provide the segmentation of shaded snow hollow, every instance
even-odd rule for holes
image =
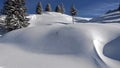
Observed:
[[[31,15],[30,18],[33,18],[30,21],[31,24],[30,27],[13,31],[8,33],[1,37],[0,42],[1,42],[0,47],[0,67],[3,68],[119,68],[120,60],[120,52],[118,52],[120,47],[119,44],[120,39],[119,38],[120,34],[119,29],[120,31],[120,24],[97,24],[88,23],[86,24],[82,23],[80,24],[76,22],[76,24],[71,24],[71,18],[70,16],[58,13],[46,13],[42,15]],[[114,46],[115,44],[115,48]]]

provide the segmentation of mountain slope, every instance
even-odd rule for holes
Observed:
[[[95,18],[94,17],[91,21],[90,19],[90,22],[94,22],[105,23],[120,23],[120,11],[116,11],[109,13],[99,17]]]

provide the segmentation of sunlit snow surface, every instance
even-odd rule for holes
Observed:
[[[120,48],[119,44],[120,40],[119,38],[120,34],[120,24],[101,24],[93,23],[95,24],[87,23],[88,24],[81,23],[81,24],[76,22],[75,24],[72,24],[72,19],[70,16],[63,14],[58,13],[54,13],[50,12],[52,13],[45,13],[42,15],[32,15],[30,16],[31,20],[29,22],[31,23],[29,27],[27,28],[16,30],[8,33],[0,37],[0,67],[3,68],[119,68],[120,62],[120,58],[119,54],[120,54],[119,50]]]
[[[4,68],[5,67],[0,67],[0,68]]]

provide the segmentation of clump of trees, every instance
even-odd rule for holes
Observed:
[[[37,15],[38,14],[42,14],[43,10],[41,2],[38,2],[36,10]]]
[[[26,12],[25,1],[23,0],[5,0],[4,6],[2,10],[2,14],[6,15],[6,17],[4,23],[4,27],[7,32],[17,29],[23,28],[28,26],[30,24],[28,23],[29,19],[27,18],[26,17]]]
[[[57,5],[55,9],[55,12],[57,12],[61,13],[61,6],[59,5]]]
[[[57,5],[54,11],[60,13],[64,14],[65,11],[63,3],[61,5]],[[36,9],[36,14],[42,14],[43,10],[43,8],[41,2],[38,2]],[[52,10],[51,4],[49,3],[48,3],[45,8],[46,13],[47,12],[51,12]]]
[[[25,0],[5,0],[3,8],[1,12],[2,14],[6,15],[6,17],[3,23],[5,24],[3,25],[5,30],[8,32],[13,30],[23,28],[28,26],[29,25],[28,21],[30,20],[26,17],[26,10],[27,10],[25,6],[26,2],[25,4]],[[57,5],[55,9],[55,13],[56,12],[64,14],[65,13],[65,9],[63,3],[61,5]],[[36,13],[38,14],[42,14],[43,10],[42,3],[40,2],[38,2],[36,9]],[[74,17],[77,13],[77,12],[74,6],[72,6],[70,12],[73,18],[73,24],[74,22]],[[45,8],[46,13],[47,12],[51,12],[52,10],[51,5],[52,4],[48,3]]]
[[[62,3],[60,7],[61,7],[61,12],[62,14],[65,13],[65,9],[63,3]]]
[[[55,9],[55,13],[56,12],[64,14],[65,11],[64,6],[62,3],[61,5],[57,5]]]
[[[70,13],[72,16],[72,21],[74,25],[74,18],[77,14],[77,11],[74,5],[73,4],[70,8]],[[65,9],[63,3],[61,5],[57,5],[54,11],[60,13],[64,14],[65,13]],[[42,10],[42,6],[41,2],[39,2],[36,9],[36,13],[38,14],[42,14],[43,10],[42,12],[43,8]],[[52,10],[51,5],[52,4],[48,3],[45,8],[46,13],[47,12],[51,12]]]
[[[51,4],[49,2],[46,6],[45,11],[50,11],[48,12],[52,11]]]

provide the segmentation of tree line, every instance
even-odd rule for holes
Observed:
[[[29,19],[25,16],[27,16],[26,11],[27,10],[25,6],[26,2],[25,4],[25,0],[5,0],[3,8],[1,12],[2,14],[6,15],[5,22],[4,20],[4,25],[3,26],[6,31],[7,32],[17,29],[23,28],[28,26],[30,24],[28,23]],[[62,3],[61,5],[57,5],[54,11],[57,12],[64,14],[65,11],[64,6]],[[38,2],[36,9],[36,14],[40,14],[40,16],[43,12],[42,3],[40,2]],[[74,17],[77,13],[77,11],[74,5],[72,5],[70,9],[70,13],[71,13],[73,20],[73,24],[74,22]],[[47,12],[51,12],[52,10],[51,5],[52,4],[48,3],[45,8],[46,13]]]
[[[54,11],[57,12],[64,14],[65,13],[65,9],[63,3],[61,5],[57,5]],[[42,3],[40,2],[38,2],[36,9],[36,13],[38,14],[42,14],[43,10]],[[77,11],[74,5],[72,5],[70,9],[70,12],[72,16],[77,14]],[[51,5],[52,4],[48,3],[45,8],[45,11],[51,12],[52,10]]]
[[[65,9],[63,3],[61,5],[57,5],[54,11],[60,13],[64,14],[65,13]],[[77,11],[74,5],[72,5],[70,9],[70,13],[72,16],[72,21],[74,25],[74,16],[77,15]],[[42,14],[43,10],[41,1],[40,3],[39,1],[37,5],[36,12],[38,14]],[[45,8],[45,11],[50,12],[52,11],[51,5],[52,4],[48,3]]]
[[[55,12],[58,12],[63,14],[65,11],[63,5],[64,4],[60,5],[57,5],[55,9]],[[38,14],[42,14],[43,10],[41,2],[38,2],[36,9],[36,13]],[[52,10],[51,5],[52,4],[48,3],[45,8],[45,11],[51,12]]]

